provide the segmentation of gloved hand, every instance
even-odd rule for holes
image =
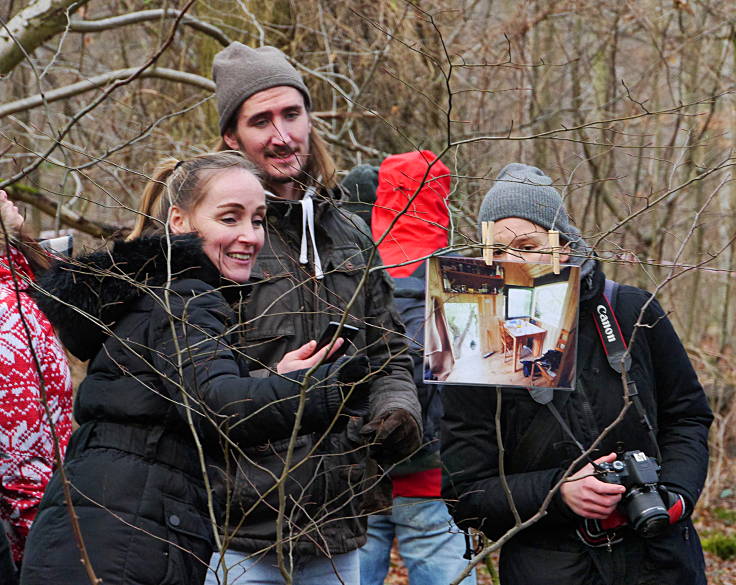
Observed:
[[[683,518],[687,512],[685,499],[680,495],[670,490],[665,486],[660,484],[657,489],[667,509],[670,525],[674,524]]]
[[[330,365],[330,373],[335,375],[338,381],[342,399],[342,414],[350,416],[362,416],[367,414],[369,410],[369,383],[370,366],[368,358],[364,355],[343,356]]]
[[[420,429],[412,415],[403,409],[394,409],[386,412],[370,421],[361,429],[360,433],[371,441],[371,456],[379,462],[390,463],[398,462],[408,457],[420,447],[421,442]]]

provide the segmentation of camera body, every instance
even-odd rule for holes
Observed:
[[[660,466],[655,459],[649,457],[641,451],[626,451],[617,461],[598,464],[598,478],[603,482],[622,485],[627,489],[619,505],[633,529],[642,537],[649,538],[658,536],[669,525],[669,518],[667,508],[658,491],[659,475]]]

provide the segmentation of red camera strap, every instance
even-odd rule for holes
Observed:
[[[653,427],[641,402],[635,382],[628,375],[632,363],[631,354],[628,348],[615,313],[611,303],[618,291],[618,284],[607,279],[605,289],[594,306],[591,315],[594,321],[605,353],[609,364],[613,370],[620,374],[626,383],[626,395],[632,402],[640,418],[640,421],[647,430],[656,452],[656,460],[661,462],[661,454]]]

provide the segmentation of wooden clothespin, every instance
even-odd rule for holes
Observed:
[[[489,266],[493,264],[494,227],[494,221],[482,221],[482,234],[483,256],[485,264]]]
[[[549,243],[549,247],[552,252],[552,256],[553,274],[560,274],[560,256],[559,233],[557,230],[549,230],[548,233]]]

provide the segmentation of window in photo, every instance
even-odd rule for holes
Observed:
[[[532,313],[533,288],[507,286],[506,289],[507,300],[506,311],[506,319],[530,318]]]

